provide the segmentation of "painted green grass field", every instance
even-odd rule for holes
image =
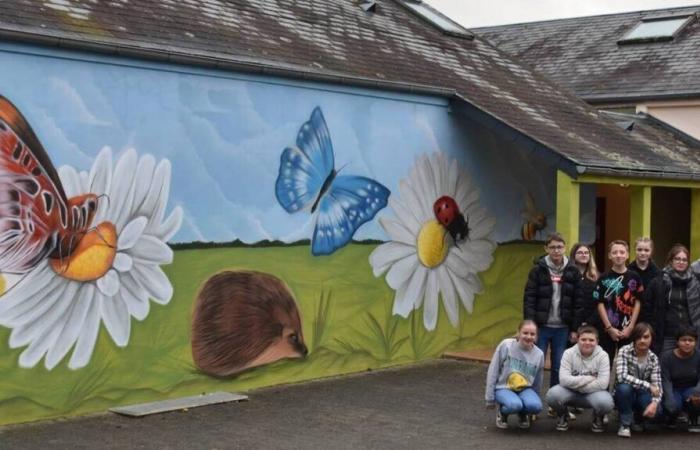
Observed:
[[[260,387],[385,367],[439,356],[446,351],[488,347],[513,332],[521,316],[522,289],[534,257],[541,253],[541,244],[500,244],[495,253],[495,262],[488,271],[480,274],[486,292],[476,297],[474,311],[470,316],[462,307],[460,323],[455,329],[450,325],[442,308],[436,331],[428,332],[423,328],[421,311],[414,311],[408,319],[391,315],[394,293],[382,279],[372,276],[368,258],[375,245],[351,244],[329,257],[311,257],[308,246],[177,250],[173,264],[164,268],[174,287],[174,297],[168,305],[162,306],[151,303],[151,311],[143,322],[132,321],[131,337],[127,348],[117,348],[102,327],[91,362],[85,368],[73,371],[67,368],[67,358],[52,371],[47,371],[41,363],[31,369],[18,368],[17,360],[22,349],[8,349],[9,330],[0,327],[0,425],[105,410],[110,407],[223,390],[241,392]],[[193,364],[190,351],[190,323],[194,299],[200,286],[212,275],[223,270],[248,269],[271,273],[285,281],[294,293],[302,316],[304,337],[310,352],[305,360],[287,360],[251,370],[229,379],[212,378],[199,372]]]

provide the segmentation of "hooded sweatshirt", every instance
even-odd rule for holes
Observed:
[[[530,387],[539,393],[542,384],[544,363],[544,354],[538,347],[534,346],[529,350],[522,347],[515,338],[507,338],[502,341],[496,349],[490,363],[487,375],[485,399],[487,404],[493,404],[495,400],[495,389],[508,389],[518,392],[526,388]]]
[[[550,327],[566,327],[561,316],[561,291],[562,279],[564,270],[568,263],[568,259],[565,255],[563,258],[562,264],[558,266],[554,264],[549,256],[545,256],[545,262],[550,274],[553,289],[551,306],[546,325]]]
[[[565,351],[562,357],[559,375],[559,381],[562,386],[580,393],[587,394],[599,391],[607,390],[610,379],[610,365],[607,353],[598,345],[588,357],[584,357],[581,353],[578,345],[574,345]]]

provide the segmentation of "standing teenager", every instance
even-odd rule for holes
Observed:
[[[660,355],[668,351],[676,348],[676,335],[681,328],[694,328],[697,332],[700,328],[700,282],[689,268],[690,257],[688,249],[680,244],[676,244],[669,251],[662,274],[651,282],[648,292],[645,294],[647,315],[649,323],[653,324],[657,337],[653,347],[654,352]]]
[[[550,388],[546,395],[546,402],[557,414],[556,430],[565,431],[569,429],[569,415],[566,407],[587,408],[593,408],[592,432],[604,432],[603,416],[613,410],[614,402],[612,397],[608,390],[610,375],[610,368],[608,356],[598,344],[598,332],[594,327],[587,325],[578,329],[578,339],[577,344],[566,350],[561,361],[560,374],[560,384]]]
[[[636,272],[640,277],[642,281],[642,284],[646,290],[652,280],[661,274],[660,268],[656,265],[652,259],[654,248],[653,240],[648,237],[641,237],[636,239],[635,244],[635,259],[629,264],[628,268]]]
[[[535,344],[538,332],[536,324],[530,320],[525,320],[520,323],[516,337],[504,339],[497,347],[489,365],[487,376],[485,397],[487,408],[497,407],[496,427],[501,428],[508,428],[507,419],[510,414],[519,414],[519,428],[530,428],[530,415],[539,413],[543,407],[539,394],[542,386],[544,363],[544,354]]]
[[[694,328],[682,328],[677,334],[676,347],[671,351],[664,353],[661,358],[662,386],[665,394],[663,398],[664,413],[668,425],[675,426],[676,418],[681,411],[685,411],[688,415],[688,432],[700,432],[700,425],[697,418],[700,413],[700,354],[696,349],[698,334]]]
[[[622,347],[619,352],[616,368],[615,402],[619,411],[620,421],[618,436],[623,437],[630,437],[632,427],[637,431],[643,430],[643,420],[655,418],[660,412],[659,406],[663,393],[660,363],[656,355],[650,349],[654,334],[652,327],[643,322],[636,325],[631,334],[632,343]]]
[[[609,356],[611,365],[617,350],[630,342],[630,337],[639,315],[643,290],[642,281],[637,273],[628,269],[626,265],[629,254],[629,248],[626,242],[621,240],[615,240],[608,245],[608,256],[612,264],[611,269],[600,277],[593,293],[594,299],[598,301],[598,311],[604,333],[601,337],[600,344]]]
[[[579,287],[580,294],[575,296],[576,302],[574,310],[574,318],[573,329],[577,329],[583,325],[591,325],[598,329],[599,333],[602,331],[600,324],[600,320],[597,308],[597,301],[594,300],[593,294],[599,275],[592,253],[590,246],[582,243],[576,243],[572,248],[570,254],[570,259],[579,271],[581,277]]]
[[[536,262],[534,267],[530,270],[524,292],[524,319],[532,320],[537,324],[539,333],[537,345],[545,355],[549,346],[551,349],[551,364],[550,387],[559,383],[559,369],[561,358],[569,340],[576,341],[576,334],[573,328],[575,300],[579,282],[581,277],[577,268],[570,264],[565,254],[566,245],[563,237],[558,232],[548,235],[545,242],[545,250],[547,254]]]

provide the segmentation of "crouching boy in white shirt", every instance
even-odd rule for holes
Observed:
[[[608,355],[598,344],[598,331],[592,326],[583,326],[578,331],[578,343],[565,351],[562,358],[559,379],[559,384],[549,389],[546,395],[546,402],[557,414],[556,430],[565,431],[569,429],[568,416],[568,407],[587,408],[593,408],[592,432],[604,432],[603,416],[611,411],[614,406],[614,401],[607,389],[610,381],[610,367]]]

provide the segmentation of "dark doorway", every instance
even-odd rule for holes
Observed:
[[[654,242],[654,253],[653,258],[657,265],[662,266],[667,253],[673,244],[680,243],[686,246],[690,245],[690,210],[691,194],[689,189],[681,188],[654,187],[652,191],[651,236]]]

